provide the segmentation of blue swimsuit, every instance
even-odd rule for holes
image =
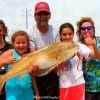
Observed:
[[[32,88],[32,80],[30,74],[26,73],[28,74],[25,74],[25,76],[23,76],[20,80],[19,76],[14,77],[10,79],[6,82],[5,88],[6,92],[6,100],[33,100],[34,94]],[[13,54],[17,61],[19,58],[20,58],[16,51],[14,50],[13,49]],[[12,66],[12,65],[13,64],[9,64],[5,66],[7,70],[8,69]]]

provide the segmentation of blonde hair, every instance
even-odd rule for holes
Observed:
[[[88,17],[81,17],[81,18],[77,23],[77,34],[80,41],[83,41],[83,39],[81,35],[81,25],[85,22],[89,22],[93,25],[94,35],[93,37],[95,37],[95,31],[94,20],[93,22],[92,18]]]

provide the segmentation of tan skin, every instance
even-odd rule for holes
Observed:
[[[5,51],[2,55],[1,53],[0,60],[0,67],[1,67],[7,64],[12,63],[12,64],[16,62],[15,57],[14,59],[13,54],[11,50],[9,50]]]
[[[72,42],[73,40],[74,35],[73,31],[69,28],[64,28],[61,33],[60,36],[60,37],[62,40],[63,41],[67,42],[65,41],[69,42]]]

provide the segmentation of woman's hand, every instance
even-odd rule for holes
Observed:
[[[1,67],[7,64],[12,64],[16,62],[16,59],[14,58],[12,50],[8,50],[6,51],[2,54],[0,56],[0,67]]]
[[[13,65],[16,61],[16,60],[12,54],[11,56],[7,57],[4,58],[5,63],[8,64],[12,63]]]
[[[95,46],[96,44],[95,38],[88,37],[85,39],[85,43],[89,46]]]

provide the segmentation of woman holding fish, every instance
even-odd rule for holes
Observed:
[[[23,71],[25,72],[21,71],[19,77],[17,74],[18,72],[15,73],[15,77],[12,78],[6,81],[5,87],[6,93],[6,100],[33,100],[35,98],[34,91],[36,95],[37,96],[39,97],[38,90],[36,85],[35,78],[33,76],[35,75],[32,75],[32,78],[31,75],[27,72],[29,71]],[[7,57],[9,61],[13,61],[12,62],[11,64],[7,64],[7,61],[5,66],[6,70],[10,71],[7,69],[11,69],[14,63],[18,60],[25,54],[29,52],[29,38],[26,32],[22,31],[18,31],[14,33],[12,37],[12,44],[14,48],[14,49],[9,50],[3,53],[0,58],[6,58],[7,60]],[[19,66],[16,67],[12,69],[14,70],[11,71],[12,73],[17,70],[20,69],[24,68],[23,67],[23,66],[19,68]],[[5,74],[5,78],[3,78],[3,80],[0,79],[0,81],[2,81],[5,79],[6,79],[6,77],[10,77],[10,76],[6,76]],[[13,56],[13,60],[9,60],[9,56],[10,57]],[[36,98],[36,100],[39,100],[39,98]],[[25,63],[26,62],[22,63],[25,64]],[[9,74],[11,75],[11,73]],[[33,87],[32,85],[33,83]],[[35,70],[35,67],[34,68]]]
[[[60,71],[60,78],[59,82],[60,88],[60,100],[84,100],[85,98],[85,81],[83,75],[82,67],[82,63],[84,58],[87,59],[89,56],[94,57],[100,59],[100,52],[97,48],[95,43],[96,42],[91,39],[91,38],[88,38],[84,41],[89,44],[93,47],[94,51],[93,51],[90,49],[85,45],[77,42],[76,44],[79,46],[79,50],[77,54],[70,59],[61,66]],[[62,24],[59,31],[60,35],[60,40],[62,41],[69,42],[73,42],[74,33],[74,29],[72,25],[69,23],[66,23]],[[89,41],[87,40],[89,39]]]

